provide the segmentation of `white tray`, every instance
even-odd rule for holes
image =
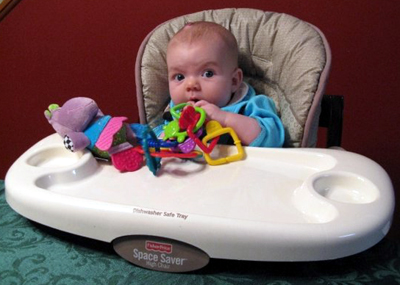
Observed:
[[[266,261],[304,261],[333,259],[354,254],[373,246],[385,236],[390,228],[394,207],[394,196],[391,182],[385,171],[376,163],[365,157],[347,151],[323,149],[283,149],[245,148],[246,160],[219,166],[210,166],[204,163],[177,159],[163,159],[161,169],[156,178],[145,166],[135,172],[121,173],[106,162],[97,162],[89,152],[71,153],[63,148],[62,139],[55,133],[33,146],[13,164],[6,176],[6,200],[14,210],[29,219],[60,230],[103,241],[120,243],[133,242],[127,253],[117,252],[130,261],[140,265],[158,270],[168,270],[165,265],[160,263],[161,255],[170,256],[172,247],[187,246],[204,257],[230,259]],[[155,241],[149,251],[139,249],[135,253],[136,239],[142,242]],[[176,264],[189,258],[171,260],[177,268],[170,271],[187,271]],[[230,152],[232,147],[218,146],[221,153]],[[187,270],[197,269],[200,265]],[[167,249],[162,245],[171,245]]]

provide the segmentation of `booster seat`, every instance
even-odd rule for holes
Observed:
[[[252,9],[233,9],[209,10],[178,17],[160,25],[147,35],[140,47],[136,62],[136,85],[140,122],[154,127],[163,122],[162,115],[169,102],[166,57],[167,45],[172,36],[188,22],[201,21],[211,21],[220,24],[232,32],[237,39],[240,52],[239,57],[239,65],[244,74],[244,80],[253,86],[258,94],[268,94],[274,101],[285,128],[285,147],[316,147],[318,125],[321,108],[321,103],[331,64],[331,55],[329,46],[325,37],[319,29],[312,25],[289,15]],[[328,142],[328,146],[340,144],[340,138],[333,142]],[[339,137],[341,130],[341,115],[336,122],[339,126]],[[334,98],[328,97],[323,102],[327,103]],[[327,118],[324,118],[324,126],[328,127]]]

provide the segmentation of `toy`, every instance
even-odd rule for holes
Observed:
[[[233,129],[228,127],[224,128],[221,126],[219,122],[212,120],[207,122],[205,130],[206,135],[201,142],[199,138],[199,135],[194,133],[199,130],[201,131],[200,127],[205,123],[205,112],[203,109],[183,103],[175,106],[171,109],[171,113],[174,118],[179,120],[179,124],[180,128],[185,128],[186,132],[178,132],[176,133],[178,140],[187,135],[204,153],[205,158],[208,164],[213,165],[218,165],[236,161],[242,159],[244,156],[243,148],[239,139]],[[237,151],[238,152],[234,155],[217,159],[213,159],[210,155],[218,141],[220,136],[224,134],[230,134],[234,141]],[[171,138],[171,134],[166,132],[164,139]],[[211,140],[210,146],[206,144]],[[177,113],[182,110],[181,114]],[[168,130],[168,126],[164,129]]]
[[[123,172],[128,171],[135,171],[140,169],[145,159],[150,171],[155,175],[161,166],[161,158],[165,157],[190,158],[196,158],[204,155],[206,161],[211,165],[217,165],[235,161],[243,158],[244,154],[240,141],[234,131],[230,128],[222,128],[218,122],[214,121],[206,122],[206,114],[203,109],[186,104],[180,104],[171,109],[171,114],[174,120],[164,127],[164,139],[158,139],[150,128],[146,125],[126,123],[127,117],[113,117],[103,114],[93,99],[82,97],[77,97],[69,100],[61,107],[56,104],[51,104],[45,112],[45,116],[56,132],[64,138],[64,147],[73,152],[88,149],[98,158],[110,160],[115,168]],[[225,158],[213,159],[210,155],[222,134],[231,134],[237,149],[237,154]],[[196,146],[200,148],[202,152],[195,150]],[[206,123],[206,128],[202,127]],[[199,140],[204,134],[204,138]]]
[[[45,111],[45,116],[56,132],[64,138],[64,144],[67,149],[73,152],[87,148],[93,152],[97,157],[105,159],[110,159],[115,167],[121,171],[134,171],[140,168],[143,162],[142,156],[132,147],[136,145],[136,137],[129,125],[125,123],[126,117],[113,117],[104,115],[92,99],[83,97],[77,97],[69,100],[61,107],[56,104],[50,105],[48,110]]]

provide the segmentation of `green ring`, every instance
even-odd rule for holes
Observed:
[[[193,132],[197,132],[204,123],[206,118],[206,115],[205,110],[199,107],[194,107],[196,112],[200,113],[200,117],[193,131]],[[186,106],[190,104],[186,103],[182,103],[173,107],[170,111],[171,114],[175,119],[179,120],[180,116],[181,115],[177,113],[177,111],[182,109]],[[179,132],[184,135],[187,136],[187,132],[185,130],[184,132]]]

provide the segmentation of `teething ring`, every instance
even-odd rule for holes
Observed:
[[[237,135],[232,128],[228,127],[224,127],[226,128],[216,128],[212,132],[208,134],[203,138],[202,143],[207,146],[207,142],[211,140],[224,134],[228,134],[232,137],[237,150],[236,154],[230,156],[217,159],[213,159],[210,154],[205,152],[204,156],[208,164],[213,165],[218,165],[227,163],[237,161],[243,158],[244,157],[244,153],[243,148],[239,139]]]
[[[213,139],[210,145],[211,146],[208,146],[201,141],[193,132],[193,126],[189,126],[187,130],[189,136],[203,152],[207,154],[211,153],[217,143],[219,139],[219,136],[214,137],[211,139]]]
[[[194,107],[196,112],[200,114],[200,117],[195,126],[193,130],[193,132],[197,132],[202,126],[204,124],[206,117],[206,115],[205,110],[199,107]],[[171,108],[170,112],[171,114],[174,118],[179,120],[180,116],[181,115],[177,112],[182,109],[186,106],[190,104],[186,103],[181,103]],[[187,132],[185,131],[178,133],[184,135],[185,137],[187,136]]]
[[[154,148],[149,148],[148,150],[150,155],[153,157],[163,158],[172,157],[180,158],[185,159],[191,159],[195,158],[200,157],[203,155],[200,151],[194,150],[188,153],[180,153],[174,152],[169,149],[165,148],[157,152]],[[134,149],[139,153],[143,155],[145,154],[146,150],[143,149],[142,146],[136,146]]]

